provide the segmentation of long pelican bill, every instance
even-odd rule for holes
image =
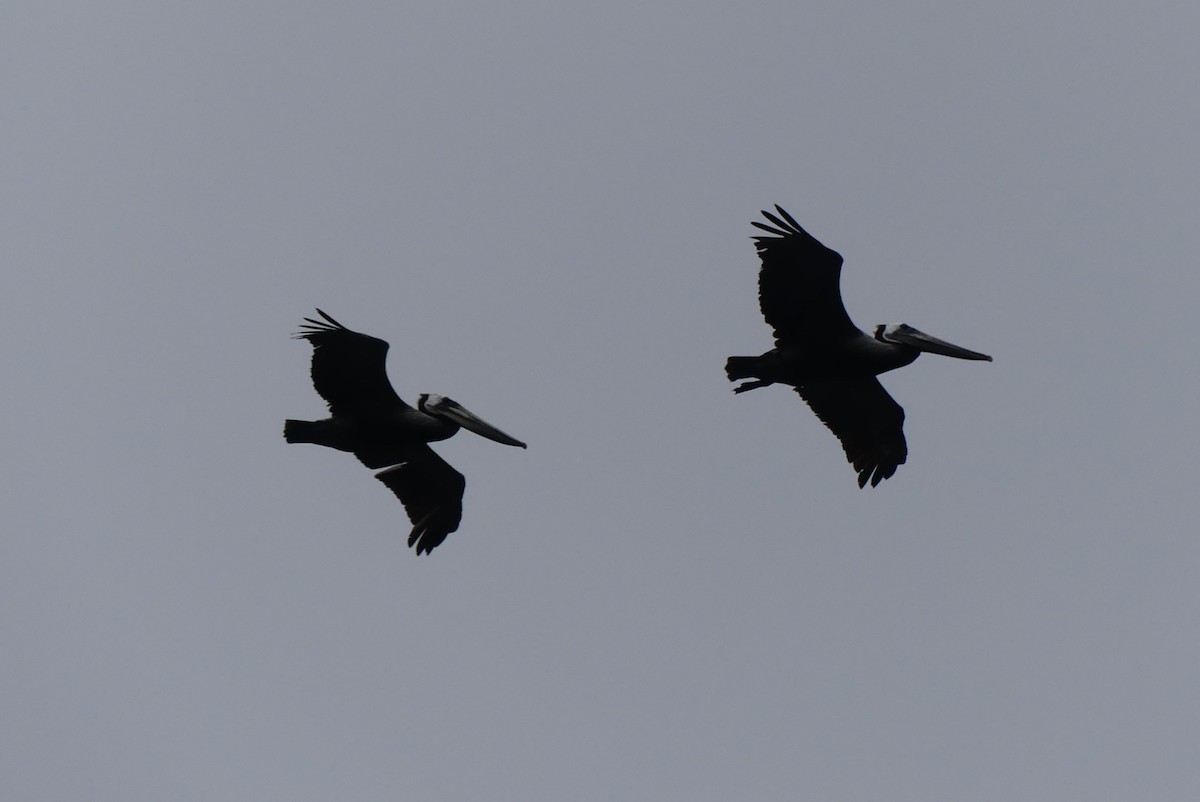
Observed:
[[[499,443],[524,448],[528,448],[525,443],[509,435],[488,423],[458,403],[448,398],[431,396],[426,404],[426,408],[430,411],[448,418],[466,429]]]
[[[901,324],[886,332],[886,339],[911,346],[923,351],[967,360],[988,361],[993,361],[991,356],[955,345],[920,331],[906,324]]]

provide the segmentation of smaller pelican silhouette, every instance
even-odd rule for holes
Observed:
[[[465,479],[426,444],[449,438],[462,427],[502,444],[526,448],[526,444],[495,428],[449,398],[428,394],[420,395],[415,409],[399,398],[387,378],[385,360],[389,346],[386,341],[349,330],[320,309],[315,310],[324,321],[308,318],[295,338],[308,340],[313,346],[311,375],[315,389],[328,404],[331,417],[317,421],[286,420],[283,435],[288,443],[312,443],[352,453],[369,469],[387,468],[375,475],[400,499],[413,525],[408,544],[419,554],[431,552],[460,526]]]

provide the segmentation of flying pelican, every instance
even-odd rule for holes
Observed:
[[[322,321],[307,318],[295,338],[308,340],[313,346],[311,374],[314,387],[329,405],[331,417],[316,421],[285,420],[284,437],[288,443],[312,443],[352,453],[371,470],[390,466],[375,476],[399,498],[414,526],[407,544],[419,554],[431,552],[459,527],[466,479],[428,447],[427,443],[448,439],[462,427],[502,444],[526,448],[526,444],[495,428],[449,398],[428,394],[420,395],[415,409],[399,398],[386,377],[385,360],[389,346],[386,341],[349,330],[318,308]]]
[[[924,351],[962,359],[992,361],[992,357],[945,342],[905,324],[877,325],[872,337],[855,327],[845,310],[838,285],[843,258],[803,230],[785,210],[777,205],[778,216],[766,211],[761,212],[774,226],[755,221],[751,224],[771,235],[753,237],[762,263],[759,276],[759,304],[765,320],[774,330],[776,347],[758,357],[734,356],[726,361],[728,380],[757,379],[735,387],[735,394],[776,383],[791,384],[818,417],[842,443],[847,459],[857,472],[859,487],[876,486],[906,461],[907,447],[903,431],[904,412],[875,378],[878,374],[908,365]]]

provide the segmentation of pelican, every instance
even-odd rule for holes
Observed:
[[[759,276],[759,297],[762,314],[774,331],[776,347],[760,356],[734,356],[727,359],[726,370],[730,382],[754,378],[734,388],[735,394],[776,383],[791,385],[840,442],[857,475],[860,489],[869,482],[873,488],[892,475],[907,458],[907,446],[903,431],[904,411],[885,390],[875,376],[911,364],[923,351],[968,360],[992,361],[992,357],[932,337],[907,324],[877,325],[870,336],[853,325],[844,307],[839,288],[842,257],[806,232],[784,209],[777,205],[778,216],[764,210],[762,214],[772,225],[755,221],[751,224],[770,235],[753,237],[762,264]]]
[[[374,475],[398,497],[414,525],[407,544],[419,554],[431,552],[460,526],[465,479],[426,444],[450,438],[462,427],[502,444],[526,448],[526,444],[489,424],[449,398],[430,394],[420,394],[415,409],[399,398],[388,380],[384,363],[389,346],[386,341],[349,330],[318,308],[321,321],[307,318],[294,338],[308,340],[313,348],[311,375],[316,392],[327,402],[331,417],[317,421],[285,420],[284,436],[287,443],[312,443],[352,453],[370,469],[386,469]]]

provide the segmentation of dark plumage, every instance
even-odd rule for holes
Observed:
[[[753,237],[760,258],[759,297],[762,314],[775,333],[775,348],[757,357],[733,356],[726,362],[728,380],[755,379],[735,387],[736,394],[775,383],[790,384],[838,439],[858,475],[859,487],[874,486],[892,476],[908,455],[903,429],[904,412],[875,378],[878,374],[912,363],[923,350],[964,359],[991,361],[991,357],[931,337],[906,324],[878,325],[871,337],[857,328],[847,314],[840,293],[841,256],[812,237],[783,209],[776,205],[777,214],[761,212],[771,225],[755,221],[751,224],[768,234]]]
[[[463,426],[495,441],[524,448],[525,444],[496,429],[448,398],[426,394],[420,395],[416,409],[406,404],[394,391],[386,375],[387,342],[348,329],[317,308],[322,321],[307,318],[296,338],[308,340],[313,347],[311,374],[315,390],[327,401],[331,417],[317,421],[285,420],[284,435],[288,443],[312,443],[352,453],[366,466],[373,469],[391,466],[375,475],[399,498],[414,525],[408,541],[418,554],[430,552],[460,526],[465,478],[429,448],[427,443],[447,439]]]

